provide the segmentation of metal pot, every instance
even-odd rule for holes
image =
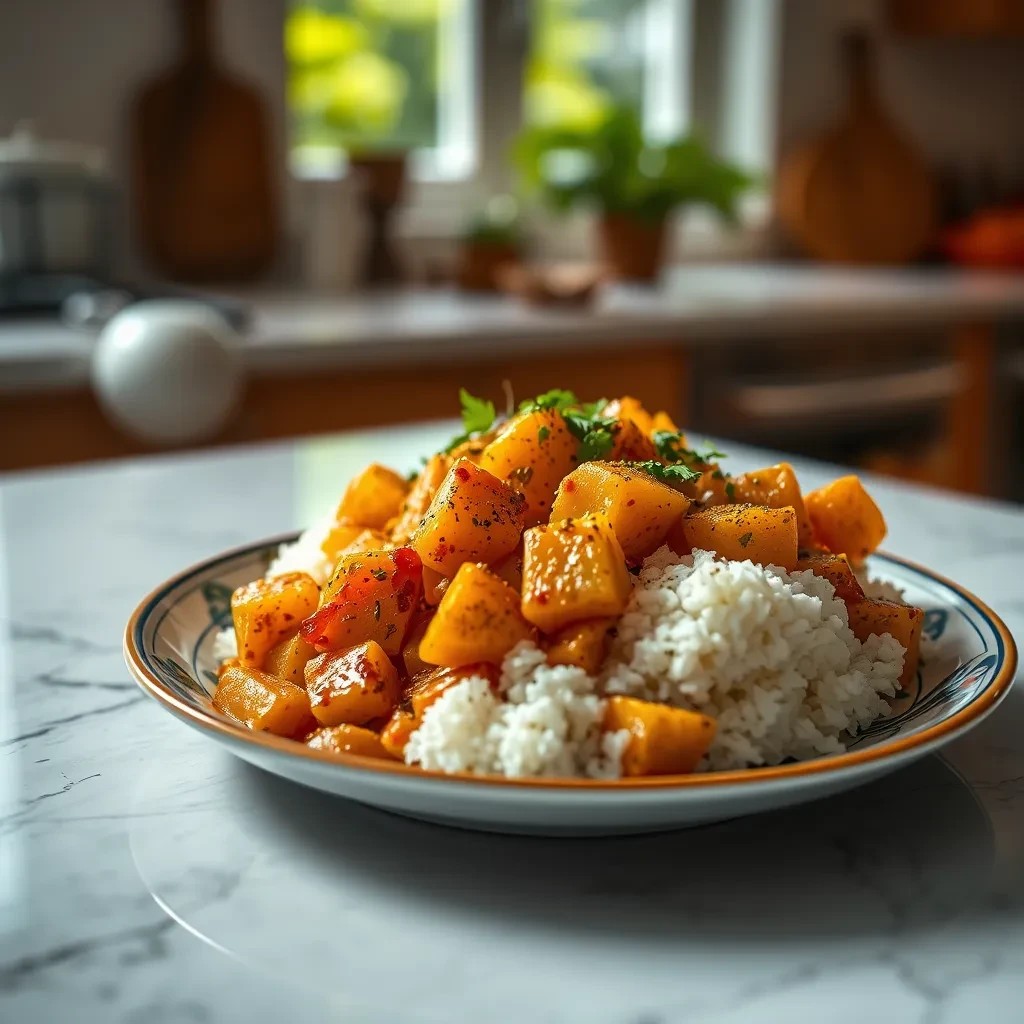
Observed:
[[[28,126],[22,124],[7,138],[0,137],[0,281],[40,275],[81,275],[100,279],[109,275],[112,252],[112,192],[102,149],[68,142],[39,141]]]

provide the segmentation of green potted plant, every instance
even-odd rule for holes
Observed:
[[[518,262],[521,252],[521,233],[517,204],[511,196],[494,196],[467,224],[462,235],[455,278],[462,289],[474,291],[492,291],[499,289],[499,271],[501,267]]]
[[[615,107],[592,129],[547,126],[525,128],[515,145],[514,158],[525,188],[558,212],[582,205],[597,210],[599,238],[609,267],[617,277],[635,280],[653,280],[662,265],[668,216],[677,207],[693,204],[709,205],[727,220],[734,220],[737,198],[754,183],[752,177],[738,166],[715,157],[695,135],[659,143],[646,142],[637,112],[627,107]]]

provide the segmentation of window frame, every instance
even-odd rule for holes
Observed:
[[[645,122],[654,138],[698,124],[710,145],[762,173],[773,167],[782,11],[782,0],[651,0],[675,8],[676,87],[679,96],[672,119],[651,123],[645,109]],[[466,116],[465,133],[476,150],[463,164],[464,177],[412,176],[396,225],[396,234],[404,243],[453,242],[462,233],[465,223],[490,195],[514,191],[514,175],[506,156],[522,124],[523,77],[529,44],[528,0],[466,0],[472,44],[467,73],[473,87]],[[741,204],[739,228],[724,229],[701,210],[688,210],[675,217],[670,256],[700,255],[704,257],[759,254],[767,241],[770,201],[762,194]],[[590,251],[587,239],[594,214],[580,211],[558,218],[527,210],[527,224],[534,247],[541,257],[578,258]],[[325,230],[324,208],[337,205],[338,193],[350,194],[353,187],[350,177],[301,177],[290,174],[289,189],[297,198],[293,220],[300,234]],[[742,80],[751,55],[761,51],[757,81]],[[753,144],[744,134],[752,123],[762,126]],[[659,86],[664,92],[674,87],[662,81]]]

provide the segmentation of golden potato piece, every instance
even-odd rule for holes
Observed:
[[[627,466],[601,462],[589,462],[578,467],[562,481],[552,508],[552,522],[579,517],[591,513],[603,515],[609,522],[626,558],[632,560],[646,557],[664,543],[671,528],[687,511],[692,503],[687,497],[647,473]]]
[[[420,526],[409,541],[425,565],[450,579],[463,562],[492,562],[513,551],[518,544],[523,524],[524,498],[494,475],[463,458],[451,467]]]
[[[699,713],[621,696],[614,696],[607,699],[603,728],[609,732],[627,730],[631,736],[622,757],[622,773],[626,777],[691,773],[709,749],[718,728],[715,720]]]
[[[525,532],[522,600],[521,605],[523,617],[546,633],[556,632],[572,622],[606,616],[617,616],[624,610],[632,589],[623,551],[607,519],[593,515],[534,527]]]
[[[379,644],[369,641],[342,651],[324,653],[312,659],[305,667],[306,688],[312,713],[321,726],[335,726],[343,724],[360,725],[391,714],[398,702],[400,686],[397,670]]]
[[[400,514],[410,488],[409,482],[397,473],[382,465],[375,463],[370,465],[350,482],[337,509],[336,520],[347,520],[365,529],[382,530]]]
[[[848,475],[805,495],[805,503],[815,538],[826,548],[836,554],[846,554],[854,565],[859,565],[880,545],[887,532],[886,524],[881,512],[856,475]]]
[[[222,673],[212,699],[215,708],[252,729],[290,738],[296,738],[305,734],[316,725],[306,691],[295,685],[255,669],[242,666],[232,666]]]
[[[353,754],[366,757],[393,760],[392,756],[383,745],[378,735],[368,728],[347,724],[318,729],[305,743],[309,748],[335,754]]]
[[[744,504],[712,506],[685,518],[682,522],[683,546],[682,553],[697,549],[714,551],[722,557],[732,560],[748,560],[765,565],[771,564],[787,569],[793,568],[798,560],[796,514],[792,508],[778,509]]]
[[[236,590],[231,597],[232,616],[241,664],[249,667],[262,668],[269,651],[283,640],[297,633],[303,620],[316,609],[320,592],[315,580],[303,573],[293,573],[272,578],[257,580]]]
[[[500,664],[509,650],[521,641],[531,637],[532,631],[520,612],[520,597],[509,585],[482,566],[467,562],[462,565],[447,590],[420,644],[420,657],[429,664],[455,668],[481,662]]]

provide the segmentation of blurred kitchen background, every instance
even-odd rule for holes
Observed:
[[[501,400],[505,380],[519,397],[563,385],[591,398],[629,393],[672,412],[699,437],[745,440],[971,492],[1024,500],[1024,0],[106,0],[3,0],[0,16],[0,471],[323,432],[340,428],[455,415],[459,385]]]

